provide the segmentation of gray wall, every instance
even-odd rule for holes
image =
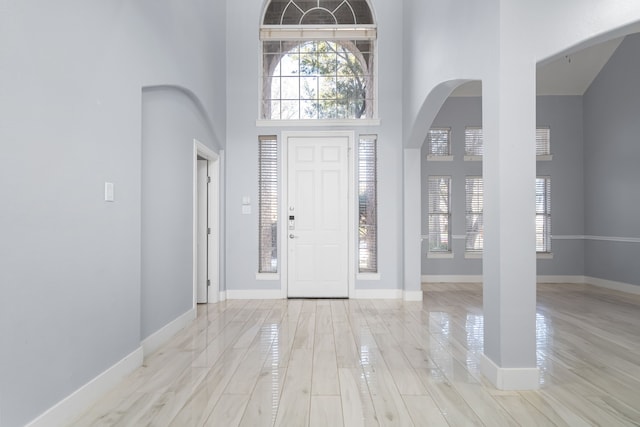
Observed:
[[[584,275],[584,241],[574,237],[584,235],[584,215],[583,211],[584,201],[583,172],[582,96],[538,96],[537,101],[537,125],[550,127],[552,161],[537,161],[537,175],[551,176],[551,227],[553,260],[539,259],[537,263],[537,275]]]
[[[141,346],[141,87],[168,83],[190,89],[207,109],[218,104],[217,112],[224,111],[225,53],[213,50],[224,43],[224,26],[210,24],[225,21],[216,17],[216,2],[184,1],[179,8],[167,0],[117,1],[60,1],[29,0],[3,3],[0,18],[1,89],[0,104],[0,345],[0,426],[9,427],[24,425]],[[155,306],[163,312],[145,327],[147,333],[183,308]],[[115,182],[115,203],[104,202],[104,181]],[[216,114],[213,127],[225,122],[225,116]],[[224,127],[216,130],[218,140],[224,139]]]
[[[583,191],[582,187],[583,173],[582,130],[582,96],[542,96],[537,99],[537,126],[549,126],[551,130],[551,149],[554,160],[537,162],[537,174],[551,176],[552,210],[552,234],[558,236],[579,236],[583,234]],[[442,107],[433,123],[432,127],[451,127],[452,153],[455,159],[451,162],[431,161],[426,160],[427,144],[422,147],[422,176],[423,188],[422,199],[423,235],[427,235],[427,189],[425,183],[429,175],[452,175],[452,235],[464,236],[465,232],[465,176],[482,174],[482,161],[464,161],[464,131],[466,126],[482,126],[482,103],[480,97],[450,97]],[[552,240],[553,259],[539,259],[537,265],[539,275],[583,275],[584,265],[583,240],[574,238]],[[427,258],[428,241],[423,241],[422,254],[422,275],[482,275],[482,261],[478,259],[465,259],[465,239],[453,239],[454,259],[441,259]]]
[[[228,31],[227,36],[236,49],[228,55],[228,86],[234,90],[228,94],[227,147],[225,152],[227,188],[226,210],[227,230],[226,252],[227,260],[226,281],[228,290],[249,290],[280,289],[280,281],[256,281],[258,252],[257,181],[257,162],[258,134],[279,135],[287,128],[280,126],[257,127],[259,91],[260,49],[258,30],[264,0],[230,1],[227,6]],[[332,128],[312,126],[289,128],[300,131],[353,130],[357,133],[372,133],[378,135],[379,164],[378,220],[379,224],[379,269],[381,281],[356,281],[356,289],[396,289],[402,286],[402,143],[402,81],[397,77],[402,75],[402,37],[402,9],[398,2],[390,0],[375,0],[371,2],[379,27],[379,36],[377,45],[378,67],[378,99],[380,126],[350,128],[340,127]],[[242,196],[250,196],[252,203],[252,215],[241,214]]]
[[[189,94],[178,88],[158,87],[143,90],[142,103],[142,148],[141,295],[141,338],[145,338],[190,309],[193,302],[193,244],[192,240],[193,226],[193,138],[212,147],[213,135],[206,117],[196,101]]]
[[[640,227],[638,221],[640,217],[640,192],[637,187],[640,182],[640,169],[638,165],[640,158],[640,85],[637,80],[640,75],[640,33],[629,36],[623,41],[584,96],[585,190],[585,235],[607,238],[634,238],[635,242],[587,239],[585,248],[586,276],[640,285],[640,242]]]

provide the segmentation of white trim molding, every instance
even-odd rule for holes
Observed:
[[[489,358],[483,352],[480,362],[482,374],[499,390],[535,390],[539,388],[539,369],[536,367],[524,368],[502,368],[498,366]]]
[[[466,239],[466,235],[453,235],[451,236],[452,240],[464,240]],[[421,240],[429,240],[429,235],[422,235],[420,236]]]
[[[422,290],[417,290],[419,291],[405,291],[403,292],[404,296],[403,297],[404,301],[415,301],[419,302],[423,301],[423,294]]]
[[[354,299],[403,299],[403,291],[400,289],[356,289],[353,296]]]
[[[192,308],[141,342],[140,346],[131,353],[59,402],[29,423],[26,427],[42,427],[67,425],[79,416],[98,399],[109,391],[127,376],[142,365],[144,358],[155,351],[178,332],[188,325],[196,318],[197,310]]]
[[[537,278],[537,283],[542,284],[556,283],[561,284],[585,284],[617,291],[640,295],[640,285],[625,283],[585,276],[575,275],[539,275]],[[483,279],[481,275],[421,275],[421,283],[482,283]]]
[[[220,155],[196,139],[193,139],[193,213],[192,236],[192,255],[193,309],[198,303],[197,293],[198,289],[197,277],[198,273],[198,200],[199,196],[197,190],[198,186],[197,165],[198,156],[202,157],[208,161],[208,170],[207,174],[213,185],[207,185],[207,224],[211,232],[208,238],[208,246],[207,267],[210,284],[207,288],[207,302],[217,302],[217,299],[211,300],[217,296],[215,290],[220,288],[220,242],[219,238],[221,226],[219,213],[220,207],[220,182],[221,178]]]
[[[585,277],[577,275],[538,275],[537,278],[537,283],[542,284],[556,283],[556,284],[560,283],[573,284],[585,284]]]
[[[259,36],[261,41],[268,40],[306,40],[310,39],[315,40],[375,40],[377,36],[376,26],[371,24],[362,24],[353,26],[319,25],[288,25],[284,27],[280,25],[261,25]]]
[[[434,252],[428,251],[427,254],[427,258],[432,259],[451,259],[455,258],[455,256],[453,252]]]
[[[464,258],[467,259],[482,259],[483,257],[483,252],[481,251],[465,251]]]
[[[137,368],[143,365],[143,347],[138,348],[115,364],[75,391],[67,397],[46,411],[28,424],[27,427],[43,427],[67,425],[83,413],[89,406],[119,383],[123,379]]]
[[[436,161],[452,161],[454,160],[454,156],[452,155],[443,156],[437,155],[427,155],[427,161],[431,161],[429,162]]]
[[[226,290],[226,299],[231,300],[240,300],[261,299],[267,300],[282,299],[286,298],[281,289],[252,289],[250,290]]]
[[[483,279],[482,275],[422,275],[420,280],[424,283],[482,283]]]
[[[584,235],[585,240],[604,241],[623,243],[640,243],[640,238],[624,237],[601,236]]]
[[[640,295],[640,285],[637,285],[620,282],[613,281],[591,277],[585,277],[584,280],[585,283],[594,286],[627,293],[638,295]]]
[[[219,298],[219,291],[212,286],[208,286],[207,289],[207,304],[214,304],[220,301]]]
[[[254,278],[258,281],[279,281],[280,279],[280,274],[278,273],[256,273]]]
[[[552,240],[582,240],[605,241],[623,243],[640,243],[640,238],[628,237],[603,236],[585,235],[552,235]]]
[[[356,280],[367,281],[377,281],[381,280],[381,276],[380,273],[357,273],[356,276]]]
[[[400,289],[356,289],[350,297],[354,299],[399,299],[407,301],[422,301],[422,290],[412,291],[404,291]],[[257,299],[284,299],[286,298],[279,289],[269,290],[254,290],[227,290],[224,298],[221,294],[221,301],[234,299],[238,300]]]
[[[196,309],[192,308],[169,323],[159,330],[155,332],[141,342],[144,357],[147,357],[158,349],[173,336],[178,332],[190,324],[194,320],[196,319],[197,313]]]
[[[256,121],[256,127],[261,128],[271,128],[275,127],[280,128],[306,128],[313,127],[324,128],[347,127],[352,128],[380,126],[381,122],[379,119],[329,120],[319,120],[315,119],[301,120],[274,120],[260,119]]]

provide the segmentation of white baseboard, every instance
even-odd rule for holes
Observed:
[[[579,284],[585,284],[585,276],[563,275],[541,275],[537,277],[537,283],[558,283]]]
[[[351,298],[358,299],[403,299],[403,291],[400,289],[356,289],[354,294]]]
[[[483,283],[483,275],[422,275],[420,280],[424,283]],[[568,276],[561,275],[557,276],[537,276],[537,283],[571,283],[582,284],[586,282],[584,276]]]
[[[219,302],[219,291],[216,290],[213,286],[209,286],[207,289],[207,303],[212,304]]]
[[[482,275],[422,275],[420,280],[424,283],[482,283]]]
[[[196,309],[193,308],[171,322],[142,341],[141,345],[143,349],[145,357],[157,350],[174,335],[179,331],[188,325],[196,318],[197,314]]]
[[[613,281],[591,277],[585,277],[584,282],[591,285],[617,291],[640,295],[640,286],[626,283]]]
[[[268,290],[226,290],[226,299],[232,300],[261,299],[269,300],[276,299],[281,299],[285,298],[285,297],[280,289]]]
[[[126,376],[142,365],[143,361],[143,347],[138,347],[137,349],[80,388],[29,423],[26,427],[44,427],[61,426],[66,425],[82,414],[89,406],[119,383]]]
[[[404,291],[404,301],[422,301],[423,299],[423,293],[420,289],[419,291]]]
[[[640,294],[640,286],[626,283],[618,282],[602,279],[577,275],[541,275],[537,277],[537,283],[546,283],[589,284],[598,287],[635,294]],[[482,283],[482,275],[422,275],[420,280],[424,283]]]
[[[156,350],[170,338],[193,321],[196,317],[197,309],[193,308],[177,318],[144,340],[136,350],[81,387],[28,424],[27,427],[46,427],[66,425],[84,412],[87,408],[121,381],[126,376],[142,365],[144,357],[152,353]]]
[[[498,390],[535,390],[539,388],[539,370],[537,367],[533,368],[502,368],[497,365],[483,353],[481,356],[481,372]]]
[[[222,302],[227,300],[227,298],[226,291],[220,291],[219,294],[219,302]]]
[[[403,299],[409,301],[422,301],[422,291],[405,292],[400,289],[356,289],[354,294],[350,298],[359,299]],[[227,290],[224,299],[221,295],[221,301],[225,299],[239,299],[281,299],[285,298],[280,290]]]

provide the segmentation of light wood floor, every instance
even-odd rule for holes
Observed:
[[[428,285],[422,303],[382,300],[316,300],[234,301],[198,307],[198,319],[153,355],[119,386],[89,409],[73,426],[337,426],[477,426],[640,426],[640,297],[579,285],[539,285],[538,290],[537,334],[541,389],[537,391],[507,392],[495,390],[479,373],[479,359],[483,346],[483,322],[480,285]]]

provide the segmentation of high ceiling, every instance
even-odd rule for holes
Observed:
[[[583,95],[624,38],[621,37],[584,49],[572,54],[558,58],[554,61],[538,66],[537,75],[537,95]],[[481,84],[478,80],[464,84],[456,89],[451,96],[481,96]]]

